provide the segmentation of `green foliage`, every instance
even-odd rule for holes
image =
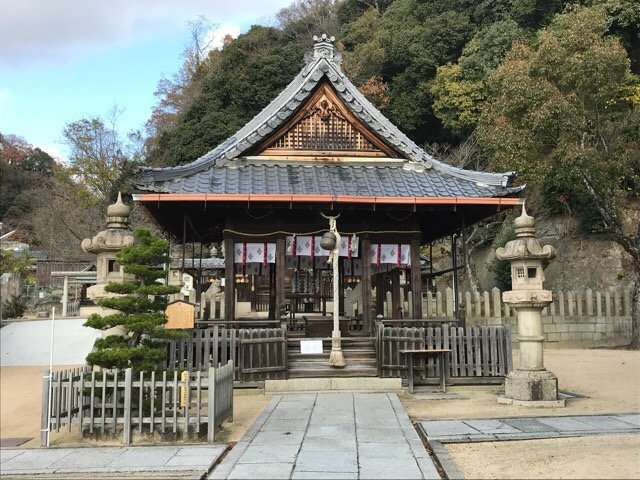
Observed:
[[[130,132],[126,139],[122,138],[117,128],[117,119],[120,113],[115,107],[105,120],[101,117],[83,118],[65,125],[63,132],[63,138],[70,151],[71,173],[85,188],[99,199],[107,202],[115,199],[118,193],[131,179],[135,170],[140,163],[141,147],[142,140],[139,132]]]
[[[21,295],[13,295],[8,299],[4,300],[2,306],[2,319],[13,319],[22,317],[27,308],[26,299]]]
[[[151,234],[148,229],[138,229],[135,233],[135,246],[123,248],[116,256],[118,263],[123,266],[124,272],[135,276],[135,281],[111,282],[104,288],[107,292],[120,294],[121,296],[99,300],[99,305],[103,307],[118,310],[118,313],[103,316],[93,313],[84,325],[104,331],[117,326],[123,327],[127,333],[126,337],[115,335],[96,341],[94,351],[88,355],[86,362],[108,368],[126,368],[131,367],[137,370],[155,369],[158,363],[164,359],[166,348],[161,340],[183,337],[182,332],[163,328],[167,320],[164,312],[167,302],[165,295],[178,292],[180,287],[163,285],[156,282],[165,276],[166,271],[158,267],[167,261],[168,242]]]
[[[209,62],[210,66],[202,85],[202,92],[179,120],[175,129],[162,133],[152,146],[150,161],[165,165],[188,163],[209,151],[237,131],[263,108],[289,83],[302,67],[302,60],[305,47],[290,41],[284,33],[273,28],[255,26],[226,46],[222,51],[211,51]]]
[[[18,253],[17,254],[10,250],[0,250],[0,275],[7,273],[15,273],[24,278],[31,272],[33,261],[26,252]]]
[[[490,83],[491,97],[479,123],[478,138],[490,153],[492,167],[496,169],[516,169],[533,185],[550,195],[547,205],[555,198],[562,206],[586,213],[586,218],[593,218],[593,206],[607,218],[608,228],[616,232],[618,240],[625,241],[617,200],[638,195],[638,176],[640,172],[640,152],[638,148],[640,85],[638,78],[630,73],[628,55],[616,39],[606,35],[609,21],[602,7],[572,9],[556,17],[548,29],[539,32],[535,46],[516,44],[492,77]],[[600,220],[590,230],[599,230]]]
[[[494,259],[488,265],[488,270],[493,273],[496,285],[501,291],[511,290],[512,285],[511,272],[511,266],[509,261]],[[491,251],[495,251],[497,248],[504,247],[506,243],[516,238],[513,221],[517,215],[510,213],[506,217],[500,229],[492,243]]]
[[[33,151],[33,153],[26,158],[22,165],[23,169],[27,171],[37,172],[45,176],[50,177],[53,175],[53,169],[54,159],[47,153],[36,147]]]

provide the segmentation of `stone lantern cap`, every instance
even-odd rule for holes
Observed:
[[[499,260],[526,260],[531,259],[544,260],[548,260],[555,257],[555,248],[550,245],[542,245],[535,236],[535,219],[527,214],[523,202],[521,215],[514,221],[515,230],[517,238],[508,242],[505,246],[497,249],[496,256]]]
[[[100,232],[92,238],[87,238],[82,241],[81,246],[84,251],[88,253],[117,252],[123,248],[134,244],[134,237],[129,227],[129,216],[131,212],[131,207],[123,203],[120,192],[117,201],[107,208],[107,229]]]

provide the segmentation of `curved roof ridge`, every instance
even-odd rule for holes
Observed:
[[[309,97],[318,84],[326,77],[348,109],[386,144],[391,148],[401,153],[404,159],[464,180],[489,185],[505,187],[510,185],[516,172],[492,173],[467,170],[452,166],[436,159],[425,151],[409,138],[380,112],[356,87],[342,71],[340,53],[334,51],[333,46],[324,39],[324,43],[318,42],[313,51],[305,56],[305,65],[292,81],[265,107],[245,125],[215,148],[188,164],[162,168],[140,168],[135,182],[137,186],[194,175],[211,167],[223,165],[238,157],[281,127]]]

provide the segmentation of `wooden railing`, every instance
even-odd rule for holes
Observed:
[[[208,425],[208,442],[214,442],[215,430],[227,419],[233,420],[233,362],[229,361],[226,365],[194,373],[173,371],[133,373],[132,369],[118,370],[89,371],[88,367],[51,373],[46,369],[43,379],[41,428],[42,426],[41,445],[47,445],[47,436],[52,429],[58,433],[63,426],[70,432],[73,424],[77,424],[81,433],[87,430],[89,434],[98,433],[102,436],[122,434],[123,443],[130,444],[133,429],[150,434],[155,432],[186,436],[190,433],[199,433],[203,425]]]
[[[473,382],[482,383],[495,381],[492,377],[505,377],[512,369],[512,352],[510,326],[474,327],[464,328],[446,325],[439,327],[389,327],[380,322],[376,322],[376,349],[378,360],[379,377],[407,377],[406,357],[399,350],[424,349],[451,349],[448,374],[451,378],[452,383],[468,383]],[[429,358],[427,362],[423,360],[415,367],[414,378],[424,380],[438,377],[439,366],[437,358]]]
[[[185,369],[192,372],[197,371],[205,371],[210,367],[232,360],[235,366],[234,378],[238,381],[249,382],[285,378],[287,365],[287,334],[286,325],[279,328],[260,328],[238,329],[221,327],[217,325],[209,328],[192,330],[187,338],[168,342],[167,348],[168,352],[164,369]]]

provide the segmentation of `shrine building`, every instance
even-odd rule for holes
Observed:
[[[226,323],[242,319],[288,319],[327,317],[338,307],[341,317],[358,322],[360,331],[370,332],[376,315],[397,318],[423,318],[420,248],[520,203],[516,197],[523,187],[514,185],[515,172],[491,173],[463,170],[437,160],[420,148],[379,112],[351,82],[341,68],[342,57],[335,49],[331,38],[317,37],[313,51],[306,55],[304,66],[290,84],[263,110],[231,137],[192,163],[168,168],[142,168],[134,183],[134,200],[148,211],[161,228],[182,244],[222,242],[225,254],[223,319]],[[320,238],[328,229],[328,221],[323,215],[336,216],[340,236],[340,301],[333,306],[331,265],[327,265],[328,252],[320,247]],[[391,286],[390,304],[383,310],[386,299],[383,286],[386,280]],[[193,267],[199,261],[189,258]]]

